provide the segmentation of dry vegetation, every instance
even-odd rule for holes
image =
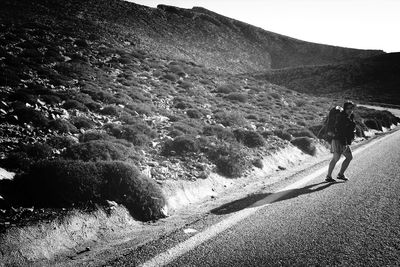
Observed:
[[[94,203],[103,204],[110,199],[127,206],[134,217],[144,220],[156,219],[163,215],[160,210],[165,201],[156,184],[168,179],[205,179],[212,170],[233,178],[241,176],[253,166],[260,167],[260,157],[290,142],[310,154],[315,154],[315,142],[324,142],[315,137],[330,107],[342,104],[329,99],[303,94],[272,83],[264,78],[257,78],[249,74],[233,74],[224,69],[217,70],[199,63],[205,60],[179,60],[179,53],[166,55],[165,51],[145,49],[139,44],[146,39],[137,39],[125,24],[135,24],[134,15],[120,14],[117,18],[110,10],[128,5],[118,1],[99,1],[99,5],[111,5],[104,21],[94,20],[97,4],[87,12],[77,10],[78,6],[74,1],[59,1],[49,10],[47,1],[5,1],[5,9],[1,10],[0,59],[0,166],[18,174],[14,182],[0,181],[0,193],[5,199],[0,206],[8,220],[15,213],[11,206],[54,208]],[[362,130],[385,126],[398,120],[389,114],[365,112],[358,117],[359,135],[363,135]],[[147,11],[162,15],[161,9],[156,11],[130,5],[128,9],[142,17]],[[204,14],[200,18],[215,24],[212,16]],[[17,7],[26,11],[22,17]],[[65,8],[65,4],[67,12],[53,12]],[[218,23],[232,23],[231,19],[224,21]],[[86,1],[82,8],[94,1]],[[168,19],[178,19],[170,14]],[[207,65],[215,66],[217,61]]]

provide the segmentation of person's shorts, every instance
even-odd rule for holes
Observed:
[[[352,156],[352,152],[350,146],[348,145],[342,145],[340,141],[338,140],[333,139],[331,142],[331,153],[336,153],[343,154],[345,157]]]

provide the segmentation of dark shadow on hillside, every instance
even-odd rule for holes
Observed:
[[[298,196],[312,193],[323,190],[335,184],[338,184],[342,182],[331,183],[322,182],[314,184],[302,188],[282,191],[274,193],[266,193],[254,194],[246,197],[223,205],[210,211],[212,213],[218,215],[222,215],[231,213],[235,212],[251,207],[255,207],[274,203],[280,201],[287,200]]]

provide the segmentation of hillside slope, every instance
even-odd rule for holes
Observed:
[[[331,106],[340,103],[332,103],[331,99],[306,95],[246,74],[231,73],[253,70],[263,70],[278,64],[298,64],[307,58],[309,62],[357,57],[380,52],[339,49],[305,43],[257,29],[198,8],[188,11],[165,6],[153,9],[120,1],[96,1],[4,0],[0,13],[0,167],[18,173],[13,181],[0,181],[0,210],[0,227],[9,227],[8,220],[22,221],[11,207],[33,207],[41,215],[41,208],[77,207],[89,203],[104,204],[111,200],[126,206],[136,219],[147,220],[160,218],[165,200],[158,186],[166,180],[191,181],[207,178],[212,172],[234,179],[245,175],[255,168],[263,168],[261,158],[291,144],[314,156],[321,141],[315,135]],[[381,130],[400,120],[387,113],[367,111],[357,118],[357,134],[361,137],[369,125]],[[281,53],[287,55],[290,60],[274,61]],[[312,57],[326,49],[327,58]],[[292,48],[287,49],[276,40]],[[298,44],[303,44],[300,55]]]
[[[376,102],[389,104],[400,105],[400,93],[398,89],[400,86],[400,53],[390,53],[346,63],[317,66],[312,66],[289,68],[279,70],[275,70],[255,76],[303,93],[336,97],[337,96],[369,102]]]
[[[223,69],[227,71],[237,73],[306,65],[326,64],[381,54],[383,51],[351,49],[318,44],[302,41],[267,31],[233,19],[228,18],[202,8],[185,9],[162,5],[157,8],[151,8],[119,0],[87,0],[83,1],[71,0],[61,1],[39,0],[33,1],[21,0],[17,1],[5,0],[2,4],[1,14],[3,27],[19,27],[19,23],[30,21],[38,22],[51,28],[53,32],[62,31],[72,31],[81,38],[103,41],[105,35],[109,39],[113,39],[115,45],[127,50],[134,49],[141,49],[159,56],[168,56],[205,65],[210,68]]]

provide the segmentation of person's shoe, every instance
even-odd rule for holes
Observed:
[[[337,181],[330,176],[326,176],[326,177],[325,181],[331,183],[333,183]]]
[[[337,179],[345,181],[349,180],[348,179],[344,174],[338,174]]]

